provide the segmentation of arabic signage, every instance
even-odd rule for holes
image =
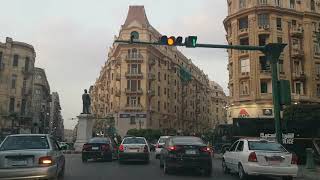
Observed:
[[[286,134],[282,134],[283,142],[283,144],[294,144],[294,133],[290,133]],[[270,134],[260,133],[260,137],[265,139],[275,141],[276,139],[276,134]]]

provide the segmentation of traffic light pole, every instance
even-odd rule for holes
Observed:
[[[286,45],[286,44],[275,43],[271,43],[264,46],[260,46],[238,45],[229,45],[207,44],[195,44],[192,48],[200,47],[203,48],[213,48],[226,49],[247,50],[260,51],[265,54],[266,57],[268,61],[270,61],[271,65],[272,75],[272,89],[273,101],[274,113],[275,127],[277,143],[278,142],[282,144],[282,133],[280,119],[280,94],[279,85],[278,72],[277,67],[280,55],[283,51]],[[165,45],[160,42],[145,42],[133,40],[129,41],[120,40],[116,40],[115,43],[137,44],[154,45]],[[184,43],[181,44],[177,46],[182,46],[191,47],[189,46],[188,46]]]

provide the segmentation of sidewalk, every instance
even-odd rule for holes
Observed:
[[[305,166],[299,166],[299,170],[298,177],[304,180],[320,180],[320,166],[317,166],[315,170],[306,169]]]

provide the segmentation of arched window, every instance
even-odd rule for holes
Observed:
[[[133,39],[138,40],[139,38],[139,33],[137,31],[133,31],[132,33],[131,31],[131,37],[133,37]]]

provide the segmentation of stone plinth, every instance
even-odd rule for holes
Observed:
[[[90,138],[91,140],[92,136],[92,130],[94,123],[94,116],[90,114],[80,114],[78,117],[77,137],[74,147],[76,152],[81,152],[82,150],[83,144],[87,143]]]

